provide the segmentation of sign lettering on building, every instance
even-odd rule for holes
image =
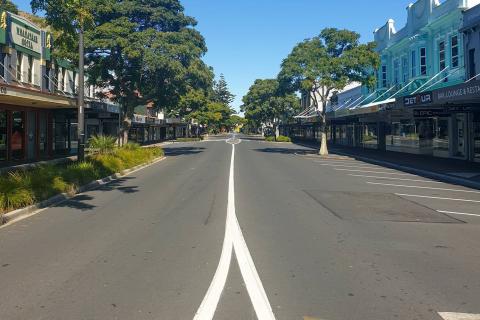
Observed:
[[[30,50],[36,53],[41,53],[42,49],[41,42],[40,31],[30,26],[15,19],[11,19],[11,34],[13,43],[17,45]]]
[[[473,98],[480,98],[480,83],[476,82],[467,83],[448,88],[438,90],[436,93],[437,99],[439,101],[445,101],[445,102],[449,101],[453,102],[456,100],[463,100]]]
[[[431,92],[426,92],[428,93],[422,93],[417,95],[404,97],[404,106],[408,107],[409,106],[413,106],[417,105],[428,104],[433,102],[433,96]]]

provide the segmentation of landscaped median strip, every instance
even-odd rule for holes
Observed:
[[[85,162],[79,162],[61,166],[42,166],[28,171],[15,171],[0,177],[0,193],[2,209],[4,213],[2,221],[9,223],[14,222],[39,212],[44,209],[72,198],[83,192],[90,191],[165,159],[162,148],[142,148],[129,146],[125,148],[120,148],[107,154],[92,156]],[[14,207],[11,203],[16,196],[18,202]],[[23,202],[32,205],[18,205]],[[106,178],[94,178],[102,175]]]

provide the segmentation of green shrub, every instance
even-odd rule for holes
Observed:
[[[196,142],[201,141],[204,139],[201,137],[193,137],[189,138],[177,138],[176,141],[179,142]]]
[[[93,136],[89,139],[88,143],[90,148],[101,154],[111,153],[115,148],[116,146],[116,142],[117,138],[112,136],[109,136],[99,135],[97,136]]]
[[[2,213],[21,208],[46,199],[56,194],[65,193],[72,195],[78,190],[80,186],[114,173],[120,172],[126,169],[149,162],[158,157],[163,156],[163,151],[160,147],[142,148],[133,144],[126,147],[115,149],[109,153],[98,154],[88,157],[87,161],[68,164],[50,165],[46,165],[38,166],[33,169],[25,171],[20,170],[0,175],[0,225],[2,222]]]
[[[135,150],[139,150],[141,148],[140,144],[132,142],[129,142],[123,146],[122,145],[122,149],[130,150],[134,151]]]
[[[4,176],[0,177],[0,201],[1,211],[4,212],[17,209],[23,207],[31,205],[35,202],[35,198],[33,192],[29,188],[30,179],[29,175],[22,171],[17,171],[15,172],[11,172]]]
[[[269,136],[265,137],[265,141],[272,142],[291,142],[291,139],[289,137],[280,135],[275,139],[275,136]]]

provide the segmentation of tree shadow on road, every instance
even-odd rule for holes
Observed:
[[[273,148],[270,147],[266,148],[254,149],[254,151],[265,153],[289,154],[304,155],[314,155],[318,153],[314,150],[303,149],[295,148],[281,148],[283,147]]]
[[[166,147],[162,149],[164,150],[166,156],[172,157],[186,155],[193,155],[201,153],[206,149],[203,147]]]

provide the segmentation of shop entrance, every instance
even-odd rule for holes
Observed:
[[[467,129],[467,119],[466,114],[460,113],[456,114],[455,121],[455,129],[453,133],[455,140],[454,139],[453,155],[456,157],[463,158],[465,159],[467,155],[467,144],[466,137]]]

